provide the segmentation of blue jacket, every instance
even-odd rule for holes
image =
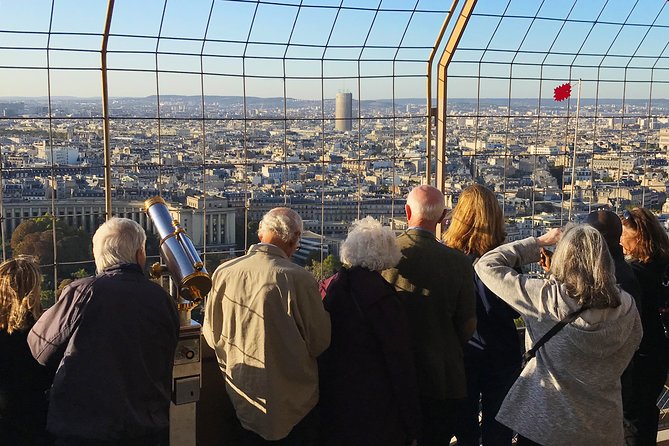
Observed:
[[[162,288],[145,277],[138,264],[126,264],[112,267],[96,276],[75,281],[65,288],[58,302],[43,314],[31,330],[28,340],[33,356],[42,364],[58,367],[50,394],[47,430],[57,437],[72,437],[87,440],[116,441],[156,434],[168,427],[173,360],[179,329],[178,315],[173,300]]]

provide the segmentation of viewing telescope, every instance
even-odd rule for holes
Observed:
[[[192,242],[177,220],[173,219],[163,198],[159,196],[155,196],[144,201],[145,211],[151,219],[160,237],[160,252],[165,265],[158,263],[153,264],[151,268],[151,275],[157,278],[167,273],[171,276],[177,288],[179,297],[193,304],[182,304],[195,307],[210,290],[212,285],[210,276],[207,272],[203,263]]]
[[[211,279],[205,268],[203,263],[192,242],[177,220],[173,219],[165,201],[158,195],[144,201],[144,209],[151,219],[160,237],[160,247],[161,259],[165,264],[157,262],[150,267],[151,276],[158,278],[169,275],[171,279],[170,284],[170,292],[175,299],[179,315],[180,331],[174,358],[172,393],[172,403],[170,407],[169,444],[180,446],[196,446],[197,440],[195,425],[197,411],[196,407],[200,394],[202,369],[201,368],[201,325],[191,318],[191,312],[209,292],[212,286]]]

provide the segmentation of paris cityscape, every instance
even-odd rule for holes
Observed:
[[[336,100],[317,101],[265,98],[219,97],[206,97],[204,119],[201,97],[179,96],[157,97],[114,99],[110,110],[113,203],[118,212],[137,219],[149,228],[142,211],[143,200],[159,194],[166,198],[199,247],[211,252],[243,251],[254,223],[273,206],[287,204],[302,213],[308,231],[296,260],[304,262],[315,251],[335,255],[351,221],[369,214],[403,230],[404,195],[426,179],[426,105],[418,99],[362,101],[360,109],[349,93],[339,93]],[[573,103],[568,116],[565,104],[543,101],[537,118],[537,100],[451,100],[447,125],[445,199],[449,208],[456,204],[460,189],[477,180],[495,190],[509,224],[508,239],[513,240],[535,234],[578,218],[594,208],[622,209],[632,206],[645,206],[669,215],[666,190],[668,179],[669,101],[655,100],[650,114],[647,100],[628,100],[623,111],[619,101],[582,101],[577,131]],[[11,240],[12,231],[27,217],[37,217],[55,211],[69,224],[92,232],[104,215],[103,133],[99,99],[52,98],[50,118],[47,99],[13,98],[0,101],[0,126],[5,240]],[[573,200],[570,195],[575,130],[578,138]]]

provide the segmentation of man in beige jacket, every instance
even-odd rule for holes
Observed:
[[[226,388],[245,433],[244,444],[263,444],[267,441],[285,440],[286,444],[314,444],[316,432],[314,416],[312,410],[318,401],[318,373],[316,359],[330,344],[330,319],[322,304],[316,281],[310,273],[288,260],[297,249],[302,231],[302,220],[296,212],[288,208],[274,208],[264,215],[257,233],[261,243],[251,246],[245,256],[229,261],[219,266],[212,276],[213,286],[206,303],[203,333],[207,342],[215,351],[226,382]]]

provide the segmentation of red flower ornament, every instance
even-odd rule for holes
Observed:
[[[554,100],[559,102],[564,100],[570,97],[571,93],[571,85],[570,83],[566,83],[559,86],[554,89]]]

